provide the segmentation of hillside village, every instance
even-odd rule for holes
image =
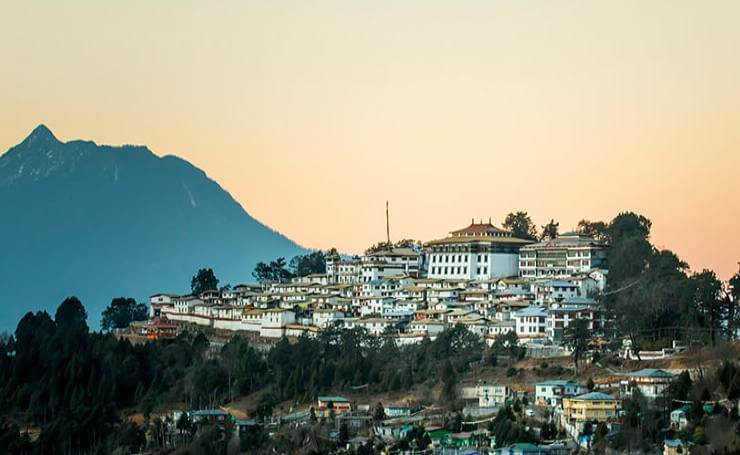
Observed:
[[[328,420],[326,436],[355,451],[373,445],[412,453],[427,448],[452,453],[554,454],[608,447],[608,441],[619,434],[624,420],[630,418],[634,400],[671,410],[658,445],[651,448],[667,454],[684,453],[694,444],[681,435],[700,426],[695,420],[725,407],[736,415],[740,402],[706,398],[699,416],[684,391],[683,402],[675,401],[676,382],[688,383],[719,363],[707,353],[706,365],[694,363],[696,348],[678,340],[654,350],[635,349],[632,338],[616,330],[614,313],[603,303],[605,292],[620,292],[609,287],[609,243],[581,231],[559,234],[538,240],[517,236],[488,222],[473,222],[446,237],[421,243],[406,241],[394,246],[390,241],[370,249],[362,256],[348,257],[332,251],[324,255],[324,272],[227,287],[186,295],[163,293],[150,296],[150,321],[131,324],[130,332],[150,340],[171,339],[184,330],[201,331],[228,339],[230,332],[248,336],[254,343],[272,346],[281,339],[317,338],[328,332],[358,331],[399,347],[426,344],[455,328],[475,336],[492,356],[492,361],[480,360],[453,386],[454,392],[439,392],[437,401],[420,398],[416,388],[390,395],[372,394],[366,384],[354,384],[340,394],[316,396],[308,403],[276,407],[264,421],[279,428],[295,428]],[[227,420],[241,430],[258,423],[246,405],[241,412],[234,406],[189,410],[188,418],[222,426]],[[501,436],[501,420],[521,425],[523,437]],[[464,416],[462,421],[450,423],[451,415]],[[178,411],[170,421],[177,422],[183,415]]]
[[[589,329],[598,331],[605,326],[606,316],[597,304],[596,296],[605,288],[608,272],[606,261],[607,245],[581,233],[570,232],[542,242],[519,239],[489,223],[471,223],[468,227],[452,232],[449,237],[428,242],[422,247],[417,245],[383,248],[360,257],[344,258],[335,253],[326,257],[325,273],[294,278],[287,282],[269,282],[253,285],[237,285],[228,289],[206,291],[198,295],[155,294],[150,299],[152,317],[218,329],[253,332],[264,338],[311,336],[330,326],[350,329],[360,327],[375,335],[391,336],[397,344],[417,343],[426,337],[433,339],[445,328],[460,324],[492,345],[496,336],[512,332],[533,351],[562,353],[563,333],[573,319],[586,319]],[[157,323],[144,327],[150,337],[159,337]]]

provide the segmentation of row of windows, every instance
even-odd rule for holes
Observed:
[[[431,263],[442,262],[468,262],[468,254],[464,255],[431,255]],[[477,262],[488,262],[488,255],[476,255]]]
[[[433,263],[438,262],[468,262],[468,255],[443,255],[445,256],[432,255],[431,260]]]
[[[439,267],[431,267],[431,274],[450,274],[448,273],[457,274],[468,274],[468,266],[448,267]],[[482,267],[476,267],[476,275],[484,275],[488,274],[488,266]]]
[[[456,274],[454,273],[461,274],[468,274],[468,267],[463,267],[457,266],[459,267],[431,267],[432,274],[450,274],[448,273]]]

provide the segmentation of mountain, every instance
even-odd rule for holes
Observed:
[[[305,251],[297,244],[252,218],[232,197],[202,171],[186,161],[174,156],[159,157],[143,146],[100,146],[90,141],[59,142],[47,127],[40,125],[23,141],[0,156],[0,330],[13,330],[20,317],[27,311],[42,309],[52,312],[66,296],[77,295],[87,307],[91,326],[97,327],[101,312],[114,296],[128,296],[143,299],[156,292],[189,292],[190,280],[200,266],[213,268],[222,285],[249,281],[256,262],[282,256],[289,258]],[[249,169],[245,169],[244,177],[249,179]]]

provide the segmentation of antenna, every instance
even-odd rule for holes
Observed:
[[[389,204],[387,199],[386,204],[386,224],[387,238],[387,242],[389,249],[393,249],[392,248],[390,240],[389,221]]]

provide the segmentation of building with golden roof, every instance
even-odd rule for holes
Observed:
[[[473,219],[470,225],[462,229],[452,231],[448,237],[427,242],[424,246],[428,256],[428,277],[435,278],[481,280],[518,276],[519,252],[521,247],[533,242],[514,237],[511,232],[499,228],[489,223],[475,223]]]

